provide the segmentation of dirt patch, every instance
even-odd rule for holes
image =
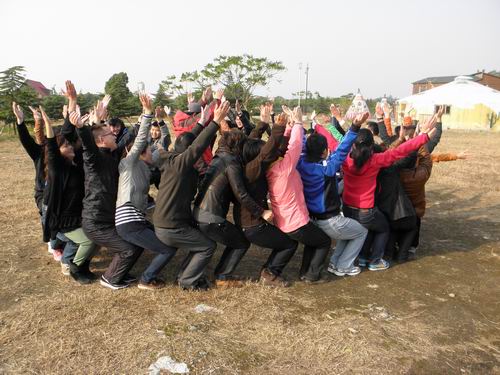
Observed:
[[[436,152],[451,152],[469,149],[473,155],[469,160],[435,164],[428,188],[429,206],[423,225],[423,237],[418,259],[382,272],[365,272],[354,278],[329,277],[330,283],[310,287],[299,283],[286,290],[273,290],[251,283],[239,290],[212,290],[206,293],[186,293],[172,285],[161,291],[151,293],[132,288],[114,293],[95,284],[83,288],[62,275],[58,266],[48,255],[40,239],[40,226],[32,196],[33,166],[17,142],[9,140],[0,143],[0,232],[2,240],[0,263],[0,373],[80,374],[147,373],[148,367],[164,354],[187,364],[192,374],[341,374],[345,373],[376,374],[491,374],[500,372],[500,148],[500,134],[470,133],[447,131]],[[253,246],[240,265],[239,274],[255,278],[268,252]],[[288,278],[296,281],[300,259],[300,251],[285,272]],[[163,276],[171,283],[182,254],[178,254]],[[103,252],[94,262],[94,270],[102,272],[110,259]],[[148,253],[135,267],[133,273],[139,274],[152,256]],[[217,310],[198,313],[194,308],[203,303]]]

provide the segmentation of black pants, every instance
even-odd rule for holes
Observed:
[[[386,246],[385,257],[389,259],[393,258],[396,260],[403,261],[408,259],[409,250],[417,233],[417,216],[411,216],[390,222],[390,236]],[[398,246],[398,250],[396,253],[396,243]]]
[[[325,260],[330,249],[331,243],[330,237],[319,228],[311,222],[293,232],[288,233],[289,237],[305,245],[300,272],[300,277],[313,281],[319,280],[324,266]]]
[[[273,249],[263,268],[267,268],[272,273],[279,276],[294,254],[297,248],[298,243],[289,237],[278,228],[268,223],[264,223],[253,227],[243,228],[244,235],[250,242],[264,248],[268,248]]]
[[[197,229],[190,226],[179,228],[165,228],[155,227],[156,236],[165,244],[176,249],[181,248],[189,250],[188,254],[181,265],[178,277],[179,286],[186,288],[195,288],[199,283],[203,283],[205,278],[205,270],[216,248],[216,244],[205,236]]]
[[[418,248],[417,247],[419,246],[419,242],[421,226],[421,218],[419,217],[417,217],[417,231],[415,234],[414,238],[412,242],[412,247]]]
[[[384,252],[389,238],[390,232],[389,222],[383,213],[379,211],[377,207],[370,209],[360,209],[344,206],[343,210],[345,216],[356,220],[367,229],[369,230],[360,254],[360,258],[368,259],[372,263],[376,263],[384,256]]]
[[[84,218],[82,221],[82,227],[84,232],[91,241],[100,246],[105,247],[113,254],[113,258],[104,275],[105,278],[111,283],[119,283],[122,279],[131,269],[141,254],[143,249],[126,241],[119,236],[114,225],[115,224],[101,223]]]
[[[213,241],[220,243],[226,246],[226,247],[214,271],[216,279],[223,279],[228,277],[232,274],[250,246],[249,242],[245,237],[240,229],[233,224],[226,220],[224,223],[198,223],[200,231]]]

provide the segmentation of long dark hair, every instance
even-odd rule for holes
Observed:
[[[355,166],[358,170],[362,168],[365,163],[370,159],[373,153],[374,141],[373,136],[370,130],[366,129],[360,129],[358,133],[357,137],[354,143],[350,156],[354,161]]]

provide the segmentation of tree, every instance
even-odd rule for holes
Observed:
[[[105,93],[111,95],[111,101],[108,108],[109,115],[113,117],[136,115],[141,112],[141,107],[139,99],[131,92],[127,86],[128,82],[128,76],[124,71],[113,75],[105,84]]]
[[[160,106],[162,107],[166,105],[170,106],[172,104],[172,100],[166,95],[165,90],[162,84],[159,84],[159,86],[154,98],[153,105],[156,106]]]
[[[62,119],[62,109],[66,102],[66,98],[61,95],[50,95],[42,99],[42,105],[44,110],[48,116],[52,119]]]
[[[272,61],[265,58],[258,58],[247,54],[240,56],[219,56],[213,62],[208,64],[199,72],[198,71],[185,73],[181,75],[181,81],[195,82],[200,90],[208,85],[219,85],[224,87],[226,99],[234,100],[239,99],[243,104],[248,105],[253,93],[257,87],[267,85],[274,79],[277,74],[285,69],[284,65],[279,61]]]
[[[35,90],[25,84],[25,79],[24,75],[25,69],[23,66],[14,66],[4,71],[0,72],[0,120],[4,121],[7,124],[11,124],[15,133],[17,130],[15,123],[16,119],[12,111],[12,102],[14,101],[25,108],[29,105],[39,105],[39,100],[35,91]],[[31,117],[30,111],[25,111],[26,120],[29,121]]]

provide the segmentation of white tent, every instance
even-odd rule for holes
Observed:
[[[450,105],[450,113],[443,117],[443,127],[448,128],[475,130],[487,130],[489,129],[500,130],[500,91],[498,91],[473,81],[471,77],[463,76],[459,76],[452,82],[402,99],[398,100],[400,112],[407,112],[411,107],[415,113],[412,117],[421,120],[426,118],[434,113],[434,109],[436,105]]]

